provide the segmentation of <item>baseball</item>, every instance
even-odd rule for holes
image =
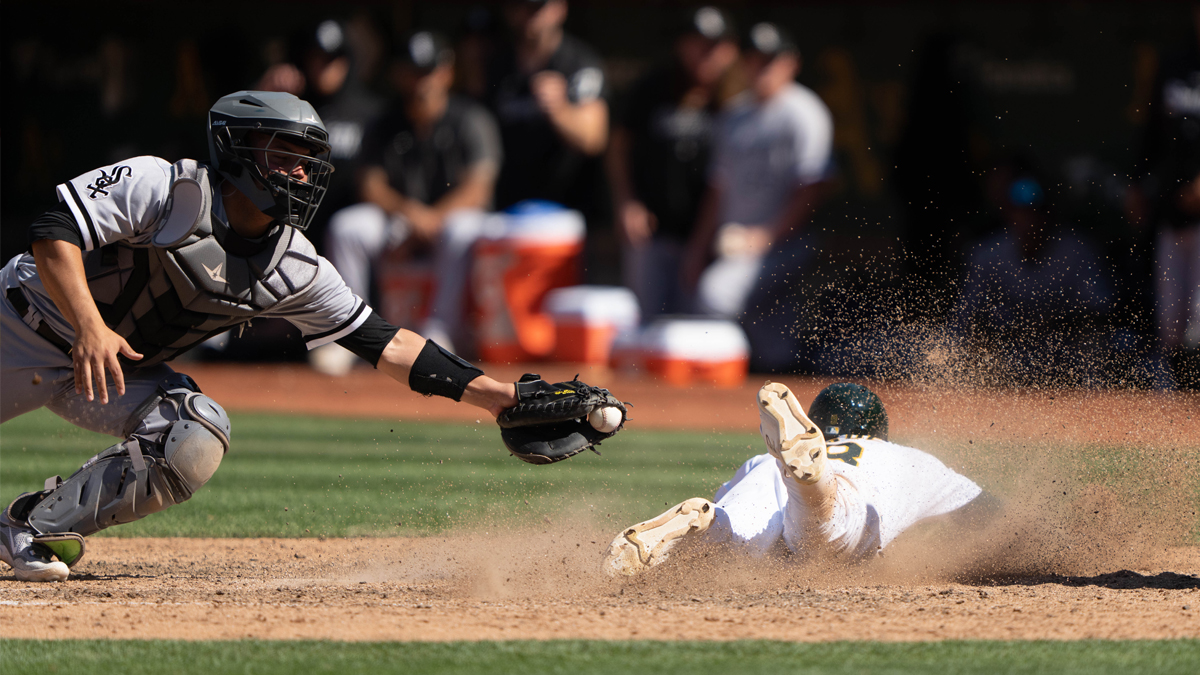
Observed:
[[[611,406],[595,408],[588,416],[588,420],[594,429],[603,433],[610,433],[616,430],[623,421],[622,413],[619,408]]]

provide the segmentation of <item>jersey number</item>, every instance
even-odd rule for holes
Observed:
[[[853,442],[849,442],[842,444],[827,447],[827,454],[829,459],[835,459],[856,467],[863,452],[862,446]]]

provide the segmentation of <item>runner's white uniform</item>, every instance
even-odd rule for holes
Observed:
[[[828,468],[837,479],[837,504],[823,534],[804,530],[807,510],[803,499],[789,495],[789,489],[795,489],[794,481],[784,481],[779,462],[767,453],[750,458],[715,494],[716,513],[713,525],[704,535],[708,541],[739,543],[761,556],[782,539],[791,551],[803,556],[813,548],[812,536],[822,536],[834,543],[841,559],[853,561],[872,557],[908,528],[922,520],[949,513],[969,503],[981,493],[981,487],[923,451],[871,437],[843,436],[827,442]]]

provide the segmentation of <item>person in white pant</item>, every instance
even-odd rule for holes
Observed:
[[[404,245],[433,250],[436,273],[435,288],[429,320],[420,329],[448,349],[459,334],[470,249],[488,221],[484,210],[491,206],[496,175],[500,167],[502,151],[496,123],[484,107],[452,93],[454,53],[445,37],[429,31],[416,31],[405,40],[399,59],[398,86],[402,98],[365,133],[359,189],[363,202],[340,210],[331,216],[327,241],[328,257],[352,290],[362,297],[370,297],[373,268],[380,257]],[[314,352],[313,365],[332,373],[347,370],[353,361],[339,359],[332,354]]]
[[[701,498],[688,499],[653,519],[626,528],[612,542],[603,565],[609,575],[633,575],[663,562],[675,546],[692,537],[737,546],[760,557],[781,541],[799,558],[826,558],[852,563],[872,559],[906,529],[923,520],[957,511],[970,504],[981,509],[990,508],[991,498],[981,498],[982,488],[925,452],[887,441],[887,414],[879,397],[864,386],[841,382],[825,388],[811,404],[811,420],[786,385],[770,382],[757,393],[760,430],[769,452],[747,460],[729,481],[722,485],[711,501]]]

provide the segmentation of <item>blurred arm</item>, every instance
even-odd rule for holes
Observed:
[[[598,156],[604,151],[608,141],[608,104],[599,98],[573,104],[568,97],[566,78],[560,73],[553,71],[544,71],[535,75],[531,81],[532,92],[540,107],[547,116],[555,130],[569,146],[587,155]]]
[[[630,174],[630,155],[631,135],[625,127],[618,127],[613,130],[606,155],[606,166],[614,201],[614,209],[620,232],[627,243],[637,245],[649,239],[657,225],[655,217],[635,195]]]

